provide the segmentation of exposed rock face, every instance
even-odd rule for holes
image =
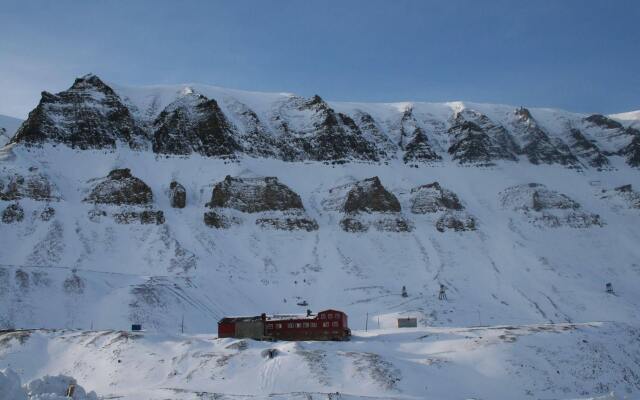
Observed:
[[[627,163],[631,166],[636,167],[640,167],[640,132],[634,129],[633,131],[637,132],[637,133],[632,140],[627,146],[622,149],[621,154],[625,156]]]
[[[214,210],[204,213],[204,222],[209,226],[220,228],[227,228],[232,225],[241,223],[241,217],[230,214],[225,209],[235,210],[243,213],[258,214],[255,222],[258,226],[283,230],[303,230],[310,231],[319,229],[316,221],[307,216],[303,205],[300,196],[287,186],[279,182],[276,177],[253,178],[243,178],[227,176],[222,182],[217,183],[214,187],[211,200],[207,205]]]
[[[436,224],[436,228],[439,232],[443,232],[447,230],[462,231],[472,231],[476,230],[476,223],[475,218],[470,215],[466,213],[462,213],[446,212],[437,220]]]
[[[397,145],[391,141],[389,137],[384,133],[382,129],[371,115],[361,110],[356,110],[353,116],[355,122],[362,133],[363,138],[374,145],[378,152],[378,157],[382,160],[392,158],[394,158],[395,153],[398,149]]]
[[[39,217],[40,219],[45,222],[51,220],[55,214],[55,209],[51,207],[46,207],[40,212]]]
[[[584,228],[603,225],[599,215],[582,211],[580,204],[566,195],[549,189],[544,185],[536,183],[529,183],[508,188],[499,194],[502,207],[520,212],[529,218],[530,222],[536,225],[550,227],[556,227],[567,226],[577,228]]]
[[[602,115],[594,114],[584,119],[581,131],[588,135],[599,147],[604,155],[620,155],[626,158],[627,163],[632,166],[636,167],[640,166],[640,131],[631,127],[626,128],[619,122]]]
[[[153,148],[154,152],[166,154],[187,155],[195,152],[207,156],[230,156],[240,149],[234,138],[234,130],[215,100],[209,99],[202,95],[193,93],[188,93],[167,106],[159,115],[153,124]]]
[[[463,164],[468,163],[475,163],[485,165],[493,165],[495,160],[503,160],[516,161],[517,159],[515,152],[517,148],[507,131],[501,126],[494,124],[487,116],[472,110],[465,109],[457,113],[454,117],[448,132],[452,137],[452,144],[448,150],[453,159]]]
[[[146,144],[146,137],[144,132],[138,127],[128,109],[113,90],[94,75],[87,75],[76,80],[70,89],[56,94],[43,92],[39,105],[30,113],[28,118],[19,129],[12,141],[30,145],[43,143],[49,141],[83,149],[113,148],[119,140],[133,148],[143,148]]]
[[[464,208],[457,195],[452,191],[442,187],[437,181],[411,189],[412,201],[411,211],[416,214],[434,214],[437,218],[435,224],[437,231],[444,232],[445,230],[464,231],[472,231],[476,229],[476,221],[474,217],[468,213],[463,211]]]
[[[24,210],[18,203],[14,203],[9,205],[3,210],[2,215],[2,222],[8,224],[12,223],[21,222],[24,218]]]
[[[356,218],[349,217],[345,217],[339,222],[340,226],[344,231],[349,232],[365,232],[369,230],[369,225],[363,222]]]
[[[401,149],[405,151],[403,158],[404,163],[427,162],[433,162],[441,160],[442,157],[435,152],[426,134],[419,124],[414,115],[412,106],[404,110],[404,112],[397,128],[398,132],[398,144]]]
[[[414,133],[413,137],[409,143],[405,147],[405,153],[402,160],[406,163],[415,162],[426,162],[439,161],[442,157],[437,154],[432,148],[426,135],[420,128],[417,128]]]
[[[279,218],[260,218],[256,220],[256,225],[267,228],[273,228],[281,230],[304,230],[308,232],[318,230],[319,226],[315,220],[308,218],[301,217],[303,218],[285,217]]]
[[[224,103],[228,111],[232,113],[233,120],[237,121],[239,129],[235,131],[238,138],[237,142],[241,145],[244,153],[257,157],[276,158],[284,158],[282,154],[289,154],[291,151],[286,143],[279,143],[277,139],[269,132],[267,127],[260,119],[256,113],[245,104],[233,98],[225,98]]]
[[[605,168],[609,166],[609,160],[592,141],[588,140],[580,130],[573,128],[570,131],[569,145],[572,151],[580,158],[586,160],[589,166],[600,169]]]
[[[345,214],[340,223],[341,228],[348,232],[365,232],[372,226],[380,231],[399,232],[404,232],[413,230],[413,225],[402,216],[400,203],[397,198],[383,187],[378,177],[373,177],[334,188],[329,191],[329,198],[322,203],[327,211],[338,211]]]
[[[242,221],[236,218],[230,217],[222,213],[215,211],[208,211],[204,213],[204,222],[207,226],[216,228],[221,229],[226,229],[234,225],[241,224]]]
[[[156,211],[152,210],[144,210],[140,211],[129,210],[113,214],[113,217],[116,222],[120,224],[129,224],[133,223],[148,224],[154,224],[158,225],[163,224],[165,220],[163,212],[159,210]]]
[[[184,208],[186,205],[186,191],[184,187],[179,183],[173,180],[170,184],[170,201],[171,207],[176,208]]]
[[[377,176],[354,183],[348,192],[342,210],[347,213],[362,212],[401,212],[401,205],[395,195],[385,189]]]
[[[640,209],[640,193],[634,190],[631,184],[627,184],[610,190],[602,190],[601,199],[613,200],[617,204],[613,204],[617,207],[623,208]]]
[[[150,188],[145,182],[138,178],[133,176],[128,168],[116,169],[111,171],[106,178],[100,180],[93,188],[90,194],[84,201],[99,204],[128,205],[143,205],[150,204],[153,199],[152,192]]]
[[[316,95],[309,99],[305,99],[295,96],[282,103],[273,116],[271,122],[280,135],[279,143],[287,143],[291,146],[283,155],[285,160],[303,160],[307,159],[321,161],[368,160],[377,161],[378,157],[376,149],[363,136],[361,131],[352,119],[347,115],[335,112],[323,99]]]
[[[600,114],[594,114],[584,119],[588,122],[599,127],[606,129],[625,129],[619,122]]]
[[[28,198],[39,201],[56,201],[60,198],[56,188],[48,179],[45,175],[39,174],[35,169],[28,174],[10,173],[0,176],[0,200],[16,200],[24,198]]]
[[[558,139],[553,139],[541,128],[528,109],[522,107],[515,110],[512,128],[513,134],[520,146],[520,153],[526,156],[531,163],[536,164],[558,164],[568,166],[578,166],[579,162],[565,143]]]
[[[287,186],[280,183],[276,177],[254,178],[243,178],[227,176],[222,182],[217,183],[214,187],[211,200],[208,204],[209,207],[216,207],[229,208],[248,213],[253,213],[267,211],[282,211],[294,209],[300,210],[304,209],[300,196]]]
[[[412,189],[411,192],[413,198],[411,210],[414,213],[419,214],[432,213],[440,211],[457,210],[462,210],[463,207],[455,193],[442,187],[437,181],[429,184],[423,185]]]

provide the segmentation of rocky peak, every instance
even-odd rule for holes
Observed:
[[[601,169],[609,166],[609,160],[597,146],[590,140],[585,137],[585,136],[579,129],[571,128],[570,131],[568,143],[573,152],[579,157],[586,160],[590,166]]]
[[[159,115],[153,123],[153,148],[154,152],[166,154],[187,155],[195,152],[205,156],[230,156],[241,149],[234,138],[235,132],[233,127],[224,114],[216,101],[194,92],[190,92],[177,99],[166,107]]]
[[[461,210],[464,208],[455,193],[442,187],[438,182],[432,182],[434,183],[427,184],[411,189],[412,198],[412,206],[411,211],[418,214],[431,213],[450,210]]]
[[[605,116],[600,114],[594,114],[585,118],[585,122],[586,121],[601,128],[608,129],[624,129],[621,123]]]
[[[147,205],[152,203],[153,197],[151,189],[144,181],[132,175],[128,168],[112,170],[107,177],[99,180],[93,187],[90,193],[84,200],[84,201],[96,204],[128,205]]]
[[[510,135],[502,126],[495,124],[485,115],[473,110],[465,109],[454,115],[448,132],[452,139],[452,143],[448,150],[453,159],[461,163],[476,163],[484,165],[491,165],[497,160],[508,160],[513,161],[517,160],[515,153],[516,147]]]
[[[38,105],[29,115],[16,134],[12,142],[32,145],[47,142],[61,143],[73,147],[84,149],[113,148],[119,142],[123,142],[133,148],[144,148],[146,144],[146,137],[143,131],[137,125],[128,109],[113,90],[95,75],[88,75],[77,79],[68,90],[55,94],[44,92]]]
[[[530,112],[527,108],[523,107],[518,107],[514,112],[514,113],[519,120],[524,121],[529,121],[533,120],[533,118]]]
[[[294,96],[281,103],[271,118],[275,128],[279,133],[279,141],[286,148],[285,159],[292,160],[302,160],[309,159],[319,161],[330,161],[339,162],[351,159],[358,160],[378,160],[378,154],[373,144],[366,140],[356,123],[348,116],[333,109],[317,95],[310,99],[306,99]]]
[[[512,134],[519,146],[519,153],[525,155],[532,164],[557,164],[576,167],[580,165],[579,161],[571,151],[568,145],[558,138],[551,138],[539,125],[528,109],[522,107],[514,111],[515,117],[512,122],[511,127]]]
[[[343,211],[348,213],[367,212],[365,213],[376,212],[401,212],[401,207],[397,198],[383,186],[379,178],[376,176],[374,177],[365,179],[354,183],[352,187],[348,192],[343,207]]]

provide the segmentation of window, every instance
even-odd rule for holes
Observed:
[[[294,326],[294,324],[292,323],[288,323],[287,326],[289,328],[293,328]]]
[[[306,322],[304,323],[303,324],[304,329],[305,328],[309,328],[309,324],[310,323]]]
[[[337,327],[339,326],[339,322],[338,321],[334,321],[332,324],[333,327]]]
[[[330,323],[329,325],[329,322],[323,322],[322,325],[324,327],[329,327]]]
[[[275,325],[276,329],[280,329],[282,328],[282,324],[279,323]]]
[[[333,314],[331,313],[328,314],[328,319],[333,319]]]
[[[326,314],[322,314],[321,317],[321,319],[326,319]]]
[[[267,324],[267,330],[272,330],[273,328],[273,324]]]
[[[296,328],[301,328],[302,327],[302,323],[296,323],[295,326],[296,324]]]
[[[317,323],[313,322],[311,323],[310,324],[311,328],[315,328],[317,327]]]

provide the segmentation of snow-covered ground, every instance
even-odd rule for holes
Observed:
[[[579,399],[605,398],[610,399],[636,398],[640,392],[640,353],[637,345],[640,338],[640,329],[618,323],[568,324],[570,323],[462,328],[418,328],[357,331],[350,342],[259,342],[250,340],[220,339],[210,335],[175,335],[113,331],[20,331],[0,334],[0,356],[4,365],[19,373],[25,381],[56,374],[72,375],[87,391],[92,390],[107,399],[304,399]],[[276,356],[269,359],[266,349],[276,349]]]
[[[0,147],[5,145],[13,136],[23,121],[16,118],[3,115],[0,115]]]

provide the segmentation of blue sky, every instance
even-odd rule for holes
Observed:
[[[317,93],[327,100],[362,101],[438,101],[461,100],[563,108],[574,111],[611,113],[640,109],[640,0],[538,0],[410,1],[406,0],[266,1],[42,1],[0,0],[0,113],[22,117],[37,104],[41,90],[58,91],[68,87],[75,77],[91,71],[109,81],[134,85],[164,83],[199,82],[240,89],[292,92],[307,96]]]

